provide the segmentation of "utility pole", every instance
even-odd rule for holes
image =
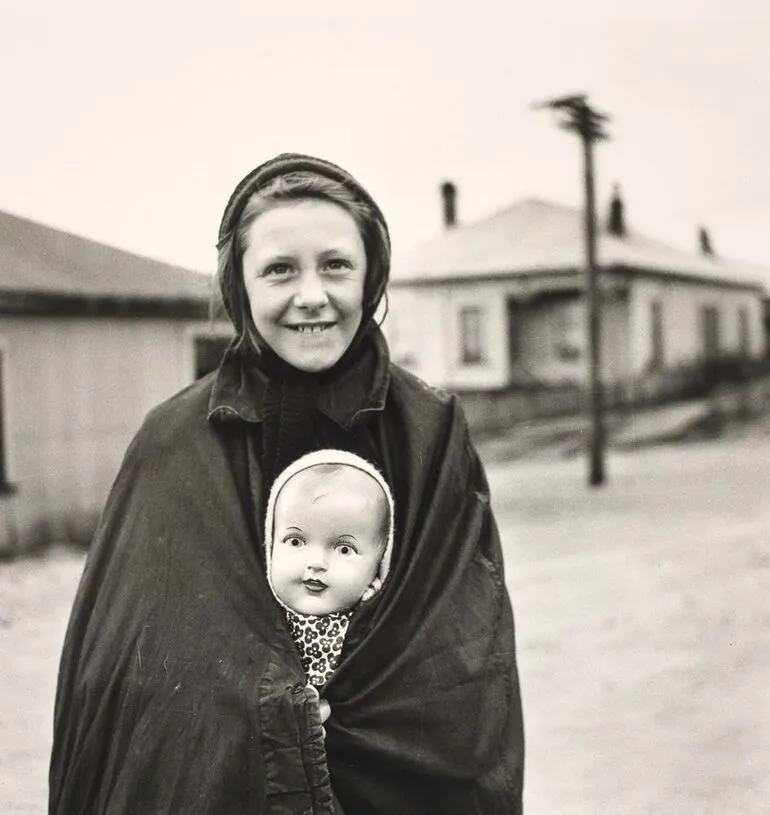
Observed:
[[[584,226],[586,270],[584,289],[587,315],[588,361],[590,431],[589,460],[589,486],[599,486],[605,483],[605,447],[604,404],[601,371],[601,298],[596,257],[596,216],[594,180],[593,146],[595,141],[608,138],[602,127],[609,117],[591,108],[584,94],[562,97],[535,104],[536,108],[551,108],[565,115],[559,123],[561,127],[578,133],[582,142],[584,158],[584,189],[585,193]]]

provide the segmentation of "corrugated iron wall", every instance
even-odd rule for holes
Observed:
[[[4,402],[6,467],[7,479],[14,489],[0,497],[0,550],[25,550],[53,540],[88,540],[125,450],[147,411],[193,379],[193,331],[196,325],[205,331],[205,323],[163,319],[111,319],[99,318],[13,317],[0,320],[0,346],[4,361]]]

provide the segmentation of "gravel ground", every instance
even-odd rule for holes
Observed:
[[[508,581],[515,607],[527,738],[526,815],[609,813],[770,813],[770,499],[770,437],[760,436],[703,445],[659,448],[609,458],[609,484],[600,489],[587,489],[585,462],[544,462],[490,467],[493,495],[506,545]]]
[[[489,477],[506,552],[508,581],[515,608],[527,738],[526,815],[572,815],[638,813],[764,813],[770,798],[770,554],[770,437],[759,431],[751,437],[609,455],[609,484],[597,490],[585,487],[585,464],[581,459],[525,461],[490,464]],[[46,780],[56,668],[68,612],[82,566],[82,555],[56,546],[43,557],[0,565],[0,814],[42,814],[46,808]]]
[[[5,815],[40,815],[47,811],[47,769],[51,740],[52,714],[59,655],[70,607],[82,568],[82,556],[63,547],[54,547],[42,557],[0,565],[0,679],[0,814]]]

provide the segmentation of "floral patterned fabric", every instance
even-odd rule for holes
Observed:
[[[319,688],[325,684],[334,672],[337,666],[350,620],[353,611],[331,613],[326,615],[301,615],[286,609],[286,615],[292,637],[298,650],[308,682]]]

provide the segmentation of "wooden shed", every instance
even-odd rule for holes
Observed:
[[[88,541],[127,445],[148,410],[202,373],[227,339],[228,330],[209,318],[212,280],[206,275],[145,258],[5,213],[0,213],[0,552],[22,551],[56,539]]]

